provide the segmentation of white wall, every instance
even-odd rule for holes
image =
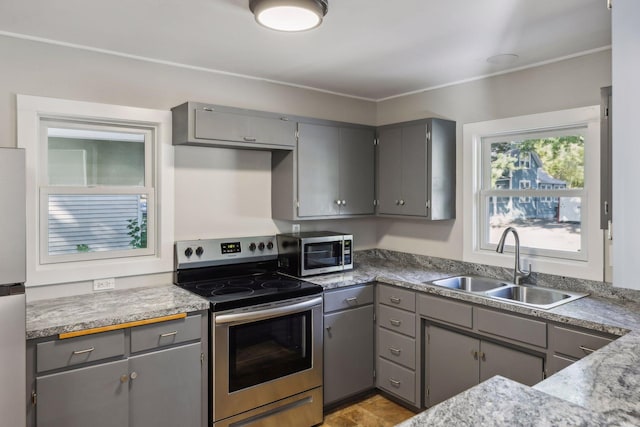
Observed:
[[[612,67],[613,71],[612,104],[612,143],[613,199],[612,203],[613,225],[613,258],[614,262],[613,283],[617,286],[640,289],[638,274],[640,227],[637,217],[640,210],[640,199],[638,195],[638,164],[637,160],[640,156],[640,147],[638,135],[638,120],[640,116],[639,101],[640,97],[640,3],[636,0],[621,0],[615,2],[612,11],[612,36],[613,50]]]
[[[439,117],[455,120],[457,124],[457,204],[456,220],[439,222],[413,221],[386,219],[379,220],[378,229],[379,247],[390,249],[461,260],[463,239],[462,182],[463,177],[462,156],[462,124],[599,104],[600,100],[600,87],[611,85],[611,51],[607,50],[534,68],[380,102],[377,111],[377,124],[379,125],[427,117]]]

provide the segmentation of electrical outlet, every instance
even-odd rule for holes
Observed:
[[[292,224],[292,233],[299,233],[300,231],[300,224]]]
[[[93,281],[93,290],[95,291],[99,291],[113,289],[115,288],[115,279],[113,278],[108,278],[104,279],[97,279]]]

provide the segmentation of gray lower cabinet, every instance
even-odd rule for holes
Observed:
[[[122,360],[38,377],[36,381],[38,399],[36,409],[37,425],[43,427],[128,427],[129,423],[128,360]]]
[[[298,123],[298,217],[312,217],[374,214],[374,140],[375,136],[373,128],[356,128],[325,124]]]
[[[383,126],[378,129],[378,152],[377,185],[378,213],[386,215],[399,215],[417,217],[435,220],[455,219],[456,141],[456,122],[439,119],[425,119],[416,121]]]
[[[587,331],[569,328],[565,326],[554,325],[550,325],[549,329],[550,341],[549,358],[547,370],[547,375],[552,375],[570,365],[576,361],[594,352],[613,341],[616,337],[612,335],[604,334],[598,334],[591,331]]]
[[[415,314],[416,306],[416,293],[410,290],[382,284],[378,284],[377,288],[376,321],[377,325],[376,346],[376,384],[378,388],[403,400],[411,406],[417,408],[421,406],[420,377],[420,364],[415,362],[420,359],[419,353],[420,349],[418,336],[416,332],[419,322]]]
[[[203,339],[201,331],[206,329],[207,320],[204,314],[137,327],[64,339],[44,339],[28,343],[27,349],[33,364],[33,372],[28,372],[28,382],[32,384],[35,419],[30,418],[29,425],[43,427],[176,427],[203,427],[207,421],[203,392],[206,388],[206,339]]]
[[[500,375],[529,386],[536,384],[544,378],[543,366],[545,358],[531,354],[484,340],[432,325],[428,325],[427,330],[427,341],[426,358],[427,370],[426,374],[427,380],[426,392],[427,406],[432,406],[496,375]]]
[[[129,389],[130,414],[131,426],[173,427],[177,426],[192,427],[199,427],[201,420],[201,394],[200,390],[201,380],[200,357],[201,352],[199,342],[187,345],[131,357],[129,363],[130,380]]]
[[[324,337],[324,406],[330,405],[373,388],[374,384],[374,359],[373,355],[374,341],[374,326],[373,285],[368,285],[325,292]]]

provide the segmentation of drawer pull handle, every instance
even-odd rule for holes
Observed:
[[[593,349],[583,346],[579,346],[580,349],[584,352],[588,354],[590,354],[596,351],[597,350]]]
[[[401,349],[393,348],[394,347],[389,347],[389,351],[393,354],[397,356],[399,356],[401,353]]]
[[[79,355],[89,353],[95,350],[95,348],[94,347],[90,347],[90,348],[82,350],[79,350],[73,351],[72,355]]]
[[[173,336],[177,335],[178,331],[173,331],[171,332],[160,334],[160,337],[163,338],[171,336]]]
[[[396,388],[400,388],[401,384],[401,382],[390,378],[389,380],[392,386]]]
[[[400,304],[401,300],[401,298],[395,297],[391,297],[389,298],[392,303],[396,304]]]
[[[255,142],[256,140],[256,138],[254,137],[243,137],[244,141],[249,142]]]
[[[391,325],[396,326],[401,326],[401,320],[393,319],[388,320],[390,321]]]
[[[353,304],[357,303],[357,297],[348,297],[350,298],[346,298],[346,302],[349,304]]]

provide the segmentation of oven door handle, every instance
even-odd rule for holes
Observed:
[[[225,314],[215,316],[215,321],[216,325],[227,324],[236,324],[245,323],[251,321],[257,321],[294,313],[299,312],[322,303],[322,296],[305,301],[280,307],[244,313]]]

